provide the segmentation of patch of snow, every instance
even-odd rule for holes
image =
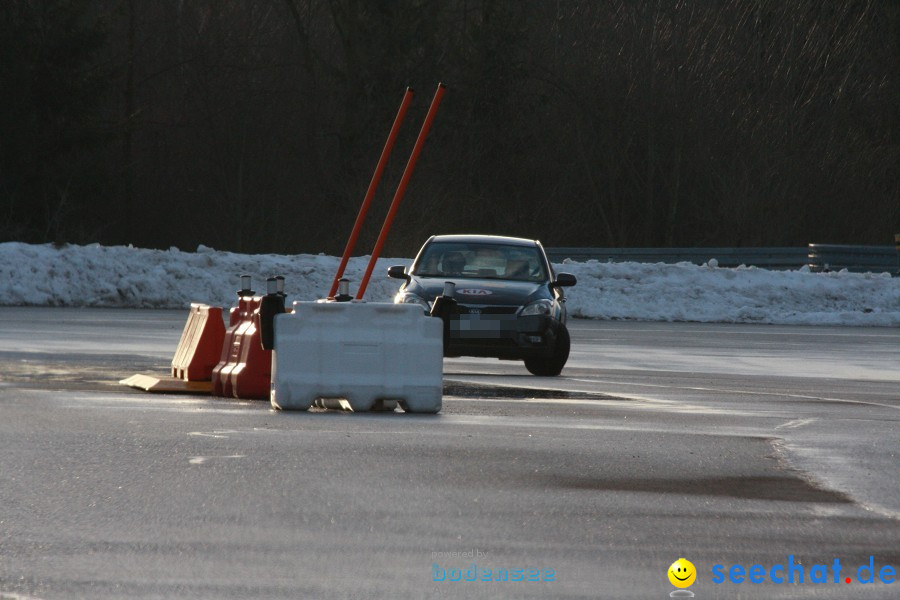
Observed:
[[[566,291],[569,314],[575,318],[747,323],[872,326],[900,327],[900,279],[887,274],[813,273],[806,267],[793,271],[771,271],[754,267],[720,268],[715,258],[700,266],[685,262],[674,264],[575,262],[568,259],[554,269],[574,273],[579,283]],[[256,292],[264,293],[266,277],[284,275],[288,300],[316,300],[327,295],[340,258],[323,255],[242,255],[198,245],[197,252],[184,252],[174,247],[164,251],[121,246],[32,245],[9,241],[0,245],[0,305],[163,308],[187,308],[193,301],[224,307],[233,306],[241,274],[251,274]],[[386,277],[387,266],[412,264],[409,258],[381,258],[377,262],[365,299],[372,301],[390,302],[402,282]],[[345,273],[354,291],[363,276],[369,256],[351,258]]]

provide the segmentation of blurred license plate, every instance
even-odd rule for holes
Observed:
[[[458,321],[455,319],[450,322],[451,330],[462,332],[495,332],[506,331],[515,329],[515,315],[492,315],[470,314],[459,315]]]

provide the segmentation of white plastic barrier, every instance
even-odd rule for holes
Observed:
[[[442,320],[426,316],[419,305],[406,304],[340,302],[293,302],[294,313],[276,315],[270,401],[278,409],[307,410],[317,398],[343,398],[353,411],[367,411],[382,404],[381,400],[396,400],[406,412],[437,413],[441,408],[442,393],[443,325]]]

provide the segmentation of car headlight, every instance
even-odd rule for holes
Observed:
[[[550,315],[552,311],[553,307],[552,301],[546,299],[542,299],[527,305],[521,311],[520,316],[541,315]]]
[[[425,312],[430,312],[432,306],[425,299],[413,293],[405,292],[398,295],[395,299],[395,303],[417,304],[422,307]]]

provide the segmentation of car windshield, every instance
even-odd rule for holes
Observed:
[[[421,277],[481,278],[539,282],[549,279],[538,246],[509,245],[492,243],[462,242],[433,242],[425,248],[413,267],[412,273]]]

